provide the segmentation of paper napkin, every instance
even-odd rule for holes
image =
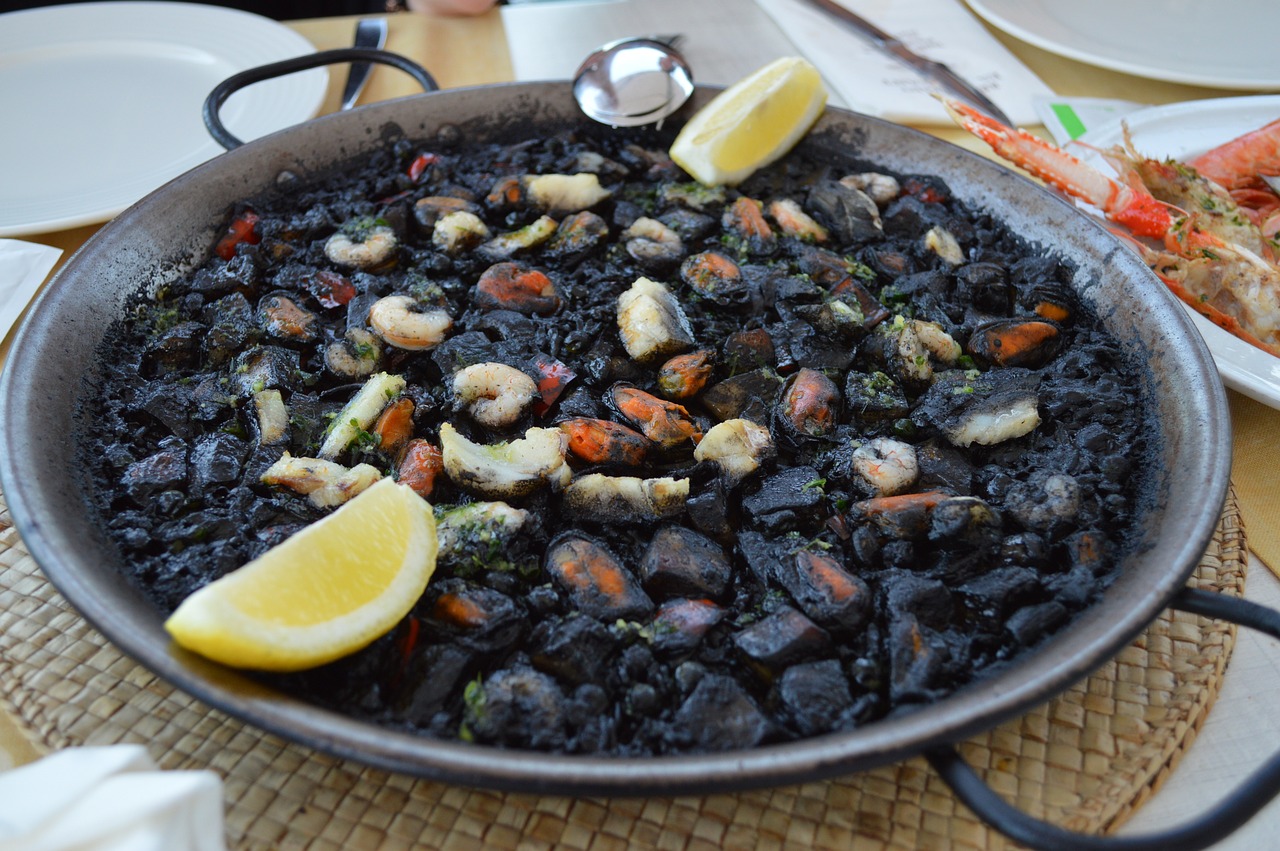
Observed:
[[[62,250],[39,244],[11,239],[0,239],[0,340],[6,336],[62,254]]]
[[[909,3],[886,0],[835,0],[841,5],[894,36],[916,53],[943,64],[981,90],[1018,125],[1036,123],[1035,96],[1052,95],[1052,91],[982,26],[959,0],[913,0]],[[757,0],[786,35],[821,72],[831,88],[854,110],[901,123],[921,125],[951,125],[951,120],[931,94],[932,86],[908,66],[887,55],[825,13],[800,0]]]
[[[212,771],[160,771],[140,744],[70,748],[0,774],[0,851],[226,851],[221,779]]]

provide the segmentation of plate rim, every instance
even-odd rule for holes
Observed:
[[[309,40],[283,23],[260,14],[235,8],[167,0],[101,0],[19,10],[0,14],[0,35],[8,23],[35,30],[47,37],[30,47],[47,48],[78,42],[105,44],[118,39],[114,34],[143,21],[149,26],[144,38],[159,38],[166,46],[205,51],[232,67],[234,73],[279,59],[318,52]],[[122,189],[90,204],[62,203],[13,220],[0,213],[0,237],[21,237],[104,223],[140,200],[136,192]],[[269,132],[316,117],[328,91],[329,69],[322,67],[281,80],[292,80],[287,102],[298,107],[290,122]],[[132,184],[144,179],[155,184],[144,195],[159,188],[186,171],[223,152],[211,136],[205,143],[177,154],[160,166],[140,168],[126,179]],[[252,31],[258,38],[271,40],[272,54],[248,62],[244,56],[228,56],[203,36],[212,27],[227,35]],[[252,114],[256,97],[251,88],[241,95],[240,110]],[[113,35],[97,39],[85,34],[96,24],[108,23]],[[67,21],[74,21],[74,30],[67,32]]]
[[[1269,92],[1280,86],[1280,75],[1274,75],[1264,79],[1254,76],[1247,77],[1186,72],[1173,64],[1162,66],[1126,61],[1108,53],[1092,52],[1052,38],[1012,20],[1001,11],[1011,9],[1027,10],[1038,4],[1042,7],[1048,5],[1046,0],[964,0],[973,12],[996,29],[1046,51],[1093,66],[1159,81],[1245,91]],[[1189,54],[1184,51],[1178,55],[1184,58]]]

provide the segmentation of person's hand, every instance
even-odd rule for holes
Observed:
[[[475,15],[484,13],[496,4],[496,0],[407,0],[408,8],[412,11],[451,15]]]

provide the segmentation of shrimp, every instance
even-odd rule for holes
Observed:
[[[432,348],[442,342],[452,326],[452,319],[445,310],[438,308],[422,310],[416,300],[407,295],[392,295],[380,299],[370,307],[368,319],[375,332],[388,344],[394,347],[410,351],[419,351]]]
[[[362,220],[335,232],[326,242],[324,250],[327,257],[337,265],[362,269],[371,269],[379,266],[391,259],[398,243],[395,233],[390,227],[380,224],[370,224]]]
[[[336,375],[351,378],[362,378],[371,374],[377,369],[382,353],[382,344],[378,337],[363,328],[352,328],[347,330],[342,339],[333,341],[326,347],[324,355],[326,367]]]
[[[1280,196],[1263,177],[1280,175],[1280,118],[1256,130],[1247,133],[1209,151],[1190,161],[1189,165],[1204,177],[1224,188],[1268,237],[1275,236],[1280,229]]]
[[[880,207],[884,206],[901,195],[901,185],[897,179],[889,175],[874,172],[856,173],[839,179],[839,183],[844,186],[862,191]]]
[[[628,253],[638,261],[655,264],[672,263],[680,259],[685,254],[685,247],[679,235],[672,229],[658,220],[646,217],[639,217],[621,235]]]
[[[937,323],[918,319],[911,319],[907,324],[913,331],[924,347],[934,359],[943,364],[949,366],[954,364],[963,352],[958,342]]]
[[[880,437],[859,445],[853,450],[853,467],[857,474],[881,496],[892,496],[906,492],[914,485],[919,475],[919,465],[914,447],[910,444],[889,438]]]
[[[1280,118],[1258,129],[1245,134],[1205,153],[1188,163],[1204,176],[1229,190],[1254,185],[1261,182],[1257,176],[1263,174],[1273,175],[1280,174]]]
[[[538,395],[537,386],[532,378],[516,368],[498,362],[486,362],[466,367],[455,374],[452,383],[453,391],[475,421],[487,427],[497,429],[510,427],[521,418]]]
[[[475,247],[491,237],[490,231],[482,219],[473,212],[466,210],[455,210],[442,215],[434,222],[432,234],[432,244],[451,255],[456,255]]]

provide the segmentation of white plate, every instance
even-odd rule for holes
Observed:
[[[307,40],[281,24],[261,16],[222,7],[170,2],[91,2],[0,14],[0,192],[0,236],[18,236],[105,221],[169,180],[223,151],[202,125],[204,99],[219,82],[244,69],[315,51]],[[246,141],[313,117],[327,92],[328,72],[323,67],[260,83],[231,95],[220,112],[229,131]]]
[[[1223,3],[1200,0],[966,0],[973,11],[997,29],[1045,50],[1103,68],[1158,80],[1258,92],[1280,88],[1280,67],[1275,38],[1280,26],[1280,5],[1273,0],[1229,0]]]
[[[1184,161],[1280,117],[1280,95],[1194,101],[1144,109],[1125,117],[1137,149],[1144,155],[1158,159],[1171,157]],[[1184,305],[1210,348],[1223,381],[1227,386],[1274,408],[1280,408],[1280,360],[1224,331]],[[1123,141],[1122,124],[1118,121],[1085,133],[1079,141],[1104,149]],[[1097,156],[1084,152],[1083,159],[1105,171],[1111,171]]]

